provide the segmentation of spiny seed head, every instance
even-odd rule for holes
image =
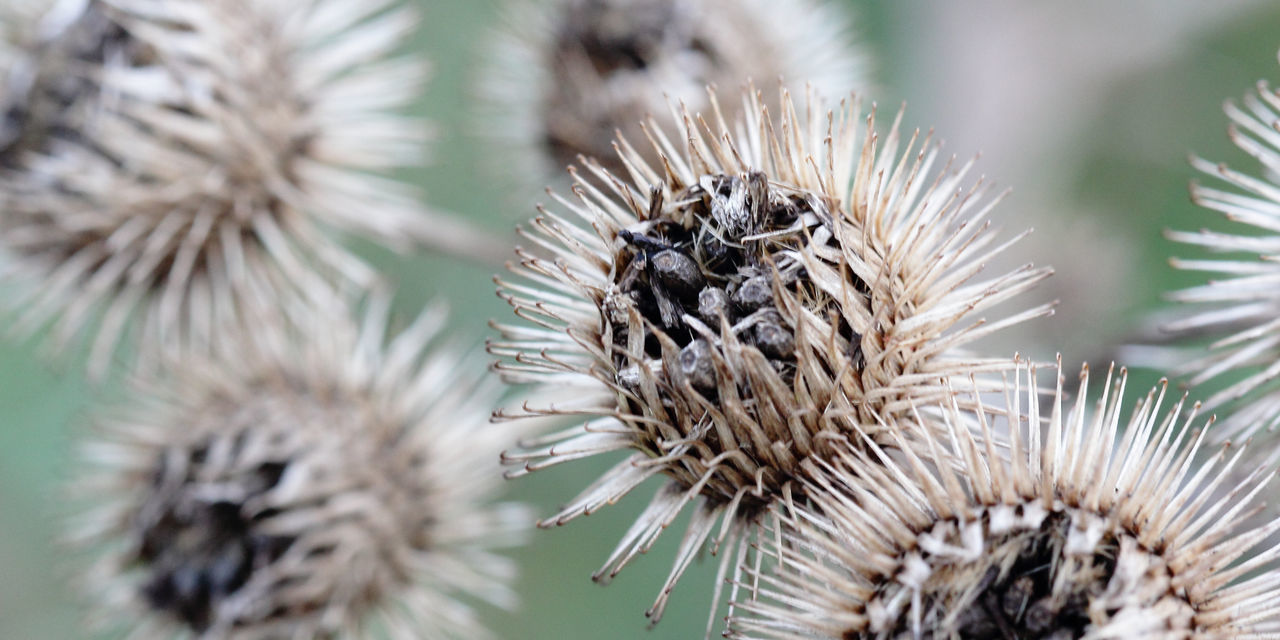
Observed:
[[[693,113],[707,109],[704,86],[737,87],[751,79],[772,90],[780,76],[802,87],[807,82],[826,95],[841,95],[868,88],[867,63],[850,41],[849,17],[832,4],[814,0],[555,0],[550,3],[522,0],[512,3],[502,30],[494,35],[493,49],[484,81],[484,130],[493,138],[505,170],[533,190],[557,180],[566,164],[575,163],[579,155],[591,156],[619,175],[622,167],[611,147],[618,131],[633,143],[645,139],[640,123],[652,113],[667,130],[674,124],[667,100],[684,102]]]
[[[1044,307],[985,323],[969,317],[1032,287],[1047,271],[1027,268],[988,279],[977,278],[994,237],[982,220],[990,204],[979,187],[963,186],[967,165],[932,172],[938,149],[912,135],[900,154],[897,124],[881,138],[870,115],[863,130],[856,100],[829,114],[816,99],[799,115],[785,93],[781,118],[772,118],[755,92],[748,92],[736,130],[684,117],[685,128],[672,135],[654,124],[652,138],[663,162],[651,166],[624,141],[627,180],[588,162],[589,179],[575,172],[577,201],[557,198],[565,212],[544,211],[527,236],[548,253],[519,252],[518,281],[500,281],[500,292],[530,324],[500,325],[504,339],[491,343],[491,353],[510,359],[497,367],[511,383],[547,383],[544,403],[528,407],[527,415],[585,414],[596,416],[584,425],[543,439],[505,456],[525,472],[592,455],[629,449],[632,455],[543,524],[558,524],[612,503],[653,475],[670,479],[596,577],[606,579],[649,546],[686,503],[699,507],[668,583],[650,615],[659,617],[666,594],[722,517],[716,543],[744,540],[762,509],[779,496],[796,495],[801,460],[924,401],[948,395],[943,379],[1009,368],[1012,362],[974,357],[956,349],[990,331],[1048,312]],[[724,113],[716,106],[711,122],[724,123]]]
[[[828,462],[810,460],[806,486],[812,503],[782,509],[778,537],[765,537],[766,554],[776,560],[774,568],[743,568],[739,582],[759,588],[731,611],[728,637],[861,639],[1096,638],[1240,639],[1272,637],[1280,625],[1279,548],[1263,542],[1280,528],[1280,520],[1255,529],[1244,523],[1260,506],[1252,501],[1275,473],[1256,467],[1239,483],[1229,479],[1243,452],[1225,447],[1197,469],[1192,466],[1202,443],[1195,408],[1183,415],[1183,399],[1162,415],[1165,385],[1151,392],[1123,419],[1124,371],[1090,412],[1085,395],[1087,368],[1082,371],[1080,397],[1067,408],[1060,380],[1048,411],[1041,413],[1034,365],[1017,372],[1004,394],[1009,406],[998,420],[981,420],[977,429],[956,403],[944,408],[950,418],[944,435],[922,431],[929,445],[890,452],[871,443],[863,450],[846,448]]]
[[[13,30],[25,39],[0,51],[0,203],[0,276],[15,286],[4,298],[21,333],[52,325],[58,344],[89,336],[89,327],[98,322],[91,363],[97,373],[105,366],[130,319],[141,325],[144,349],[206,345],[243,316],[245,299],[312,298],[338,283],[367,285],[373,272],[335,242],[332,231],[354,232],[399,248],[423,220],[411,190],[377,175],[420,160],[422,124],[393,114],[415,96],[424,74],[421,62],[387,58],[414,26],[414,15],[391,0],[284,2],[265,0],[67,0]]]
[[[1228,409],[1222,427],[1210,436],[1222,440],[1280,427],[1280,387],[1275,383],[1280,366],[1280,334],[1275,321],[1280,311],[1280,288],[1275,285],[1280,269],[1274,257],[1280,249],[1280,239],[1274,219],[1280,200],[1280,142],[1275,131],[1280,122],[1280,95],[1265,81],[1258,81],[1255,95],[1245,95],[1243,106],[1228,101],[1225,106],[1231,140],[1261,166],[1262,179],[1201,158],[1192,158],[1192,166],[1225,187],[1192,184],[1192,200],[1202,207],[1222,214],[1235,225],[1235,231],[1206,230],[1167,233],[1171,239],[1215,254],[1219,257],[1171,260],[1176,268],[1209,274],[1211,282],[1171,293],[1170,299],[1191,305],[1180,318],[1160,328],[1178,345],[1141,349],[1142,358],[1172,369],[1176,375],[1187,376],[1189,384],[1198,385],[1214,380],[1230,380],[1230,384],[1206,400],[1206,410]]]
[[[489,637],[472,606],[474,599],[511,607],[513,566],[493,550],[520,541],[528,513],[517,505],[489,503],[498,488],[497,454],[514,433],[486,422],[497,389],[466,369],[455,353],[426,349],[445,319],[439,311],[428,312],[384,346],[385,300],[375,300],[361,325],[339,310],[303,319],[293,328],[267,322],[211,357],[186,357],[155,377],[140,379],[136,395],[106,419],[83,449],[87,469],[76,486],[87,505],[71,524],[73,541],[97,553],[84,577],[85,593],[94,603],[93,623],[140,638],[351,638]]]

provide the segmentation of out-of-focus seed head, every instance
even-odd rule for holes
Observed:
[[[653,114],[664,128],[674,125],[668,100],[684,102],[693,113],[709,108],[703,89],[709,84],[732,89],[752,80],[773,94],[779,77],[799,87],[810,84],[827,96],[865,90],[869,84],[866,59],[852,44],[848,17],[837,7],[819,0],[556,0],[549,4],[518,0],[508,9],[503,30],[494,34],[493,50],[483,82],[483,130],[492,138],[503,169],[532,191],[561,178],[563,167],[585,154],[620,175],[622,166],[611,146],[619,132],[634,143],[645,139],[640,123]]]
[[[766,505],[781,496],[802,497],[794,480],[804,459],[863,430],[880,439],[880,424],[927,398],[936,400],[949,393],[943,379],[1009,368],[1012,362],[975,357],[958,349],[981,335],[1050,311],[1043,307],[986,322],[969,317],[1032,287],[1048,273],[1031,267],[981,280],[978,275],[995,237],[982,219],[991,203],[980,188],[963,185],[967,165],[933,172],[938,150],[913,134],[901,152],[897,123],[882,138],[854,100],[829,114],[815,98],[800,115],[784,93],[780,118],[772,118],[756,93],[747,93],[739,127],[729,130],[717,106],[709,124],[685,113],[685,128],[672,135],[655,124],[651,134],[663,162],[652,165],[624,142],[627,181],[590,162],[591,179],[575,173],[577,201],[557,198],[565,211],[543,211],[527,236],[546,253],[519,251],[518,281],[500,283],[500,292],[529,324],[500,325],[504,338],[491,344],[491,353],[511,359],[497,366],[509,381],[547,384],[546,399],[523,414],[593,414],[591,421],[506,454],[528,471],[599,453],[628,450],[633,454],[544,524],[559,524],[615,501],[649,477],[661,474],[670,479],[596,577],[607,580],[650,544],[687,502],[700,505],[668,582],[650,614],[657,619],[674,582],[723,517],[715,544],[743,540]]]
[[[93,337],[92,369],[102,372],[129,322],[139,325],[147,352],[215,342],[217,333],[242,321],[246,300],[314,299],[335,285],[369,285],[373,272],[334,240],[334,232],[350,232],[403,249],[407,237],[421,239],[424,216],[411,189],[381,174],[421,161],[422,124],[394,114],[416,96],[425,71],[420,61],[389,57],[415,25],[413,14],[391,0],[292,2],[261,0],[63,0],[2,34],[11,38],[0,55],[0,274],[12,288],[4,297],[20,334],[51,326],[57,344]]]
[[[385,305],[375,300],[362,326],[340,312],[308,318],[289,331],[268,321],[214,357],[184,359],[155,378],[142,379],[130,404],[118,408],[84,448],[87,469],[77,484],[87,508],[73,520],[72,538],[97,554],[84,576],[85,593],[94,603],[93,623],[140,638],[351,638],[488,637],[473,607],[477,600],[510,607],[513,566],[493,550],[520,540],[528,513],[516,505],[490,503],[499,486],[498,453],[514,433],[487,420],[497,389],[468,372],[456,354],[426,348],[443,322],[443,313],[429,312],[383,347]]]
[[[1060,383],[1047,416],[1039,410],[1034,367],[1027,367],[1008,385],[1006,415],[975,430],[956,404],[950,407],[947,433],[937,440],[926,430],[927,448],[912,447],[893,454],[870,443],[867,450],[846,449],[829,462],[811,461],[807,491],[813,503],[786,508],[777,537],[765,537],[774,568],[743,568],[742,583],[759,587],[731,612],[728,637],[781,639],[941,638],[1151,638],[1214,639],[1270,637],[1280,625],[1279,547],[1263,542],[1280,528],[1280,520],[1256,529],[1244,523],[1261,506],[1252,502],[1275,472],[1256,468],[1239,482],[1229,479],[1243,452],[1223,449],[1194,473],[1191,465],[1202,443],[1194,409],[1183,416],[1181,401],[1163,415],[1164,383],[1123,417],[1124,371],[1091,413],[1086,405],[1087,367],[1081,377],[1081,396],[1066,408]]]
[[[1192,200],[1201,207],[1222,214],[1235,226],[1233,231],[1209,230],[1168,232],[1168,237],[1202,253],[1211,252],[1213,256],[1170,260],[1176,268],[1208,274],[1209,282],[1171,293],[1170,299],[1193,306],[1179,308],[1179,317],[1161,327],[1163,346],[1130,349],[1136,359],[1172,370],[1193,385],[1227,383],[1205,402],[1206,409],[1223,412],[1223,424],[1211,437],[1222,440],[1280,428],[1280,387],[1275,383],[1280,367],[1280,331],[1275,323],[1280,310],[1280,267],[1274,257],[1280,250],[1280,237],[1275,220],[1280,197],[1280,140],[1275,129],[1280,123],[1280,95],[1267,81],[1258,81],[1255,95],[1246,95],[1242,105],[1227,101],[1224,109],[1230,121],[1229,138],[1259,164],[1261,178],[1200,158],[1191,158],[1192,167],[1212,178],[1212,185],[1191,184]]]

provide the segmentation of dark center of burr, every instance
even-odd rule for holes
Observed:
[[[672,0],[649,0],[626,2],[614,0],[578,0],[566,4],[559,33],[556,41],[558,53],[562,55],[576,50],[586,55],[597,73],[604,75],[620,69],[644,69],[660,54],[662,47],[671,45],[672,38],[680,27],[677,8]]]
[[[926,592],[925,608],[934,608],[922,637],[927,640],[1070,640],[1084,637],[1091,624],[1090,601],[1104,592],[1115,571],[1120,545],[1114,534],[1104,534],[1094,546],[1091,554],[1067,553],[1064,547],[1072,525],[1067,514],[1057,513],[1047,517],[1038,531],[1015,533],[988,541],[985,553],[993,557],[1015,547],[1017,556],[1010,566],[995,561],[980,577],[964,571],[936,570],[930,580],[938,583]],[[913,632],[910,616],[903,614],[893,631],[886,636],[854,632],[844,634],[846,639],[867,639],[873,637],[910,638]],[[974,577],[979,577],[977,584],[966,583]],[[970,601],[964,598],[967,593],[975,594]]]
[[[662,332],[680,347],[679,367],[697,389],[709,397],[716,396],[716,376],[711,349],[725,327],[738,340],[759,350],[785,381],[793,379],[796,364],[794,328],[777,307],[776,288],[812,287],[804,280],[804,267],[792,254],[810,242],[812,231],[829,223],[828,212],[814,199],[773,190],[762,172],[743,176],[709,175],[675,195],[673,203],[665,203],[661,191],[653,190],[643,231],[624,230],[619,234],[625,244],[617,255],[617,286],[645,320],[644,357],[654,362],[662,359],[661,345],[655,332]],[[627,350],[631,338],[626,316],[606,308],[615,344],[615,361],[622,384],[639,379]],[[860,339],[843,321],[838,321],[842,337],[852,345]],[[828,309],[810,309],[817,314],[827,313]],[[819,299],[818,295],[803,295],[804,299]]]
[[[277,484],[285,469],[285,463],[262,463],[252,470],[212,482],[202,479],[206,451],[194,449],[183,459],[166,458],[157,468],[152,494],[138,514],[138,559],[148,574],[140,590],[152,608],[169,614],[199,633],[209,628],[216,618],[218,606],[244,586],[255,571],[278,560],[293,542],[292,538],[260,533],[257,524],[275,514],[270,509],[255,509],[250,504]]]
[[[132,55],[138,47],[121,26],[109,18],[99,3],[91,1],[76,19],[68,24],[53,38],[36,44],[25,59],[17,62],[6,78],[0,78],[0,161],[0,168],[19,166],[24,152],[44,150],[57,139],[82,144],[85,138],[76,125],[74,113],[101,91],[96,70],[112,58]]]
[[[549,63],[556,80],[544,116],[548,149],[562,165],[574,162],[579,154],[593,156],[611,169],[622,169],[615,161],[610,144],[617,129],[629,130],[645,117],[645,109],[637,110],[635,101],[650,101],[652,96],[628,95],[635,83],[629,81],[613,86],[610,78],[646,73],[667,61],[689,77],[695,87],[712,82],[710,74],[723,59],[703,35],[698,18],[690,14],[687,6],[676,0],[573,0],[563,3]]]

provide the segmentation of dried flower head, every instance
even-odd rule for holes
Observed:
[[[992,331],[1050,311],[1046,306],[988,322],[971,316],[1026,290],[1049,273],[1029,266],[1007,274],[978,279],[995,237],[982,218],[993,203],[979,186],[963,186],[968,164],[932,173],[938,149],[914,133],[901,154],[897,123],[882,139],[869,115],[863,130],[856,101],[828,114],[815,100],[799,115],[784,92],[782,117],[773,120],[755,92],[744,97],[746,118],[733,134],[713,97],[714,126],[685,115],[681,150],[657,127],[650,132],[662,165],[651,166],[624,140],[622,157],[631,181],[612,176],[595,163],[587,163],[594,180],[575,175],[577,202],[557,198],[568,214],[542,211],[527,236],[548,255],[520,251],[519,282],[500,281],[500,293],[528,324],[498,326],[505,339],[491,343],[491,353],[512,359],[497,366],[509,382],[548,384],[547,398],[567,396],[572,400],[525,407],[518,415],[588,415],[589,422],[505,454],[508,462],[525,466],[511,476],[608,451],[634,452],[542,525],[560,524],[614,502],[653,475],[669,479],[595,578],[606,580],[646,548],[689,502],[699,506],[667,583],[649,616],[659,618],[670,589],[721,519],[716,545],[740,540],[769,501],[798,489],[791,483],[803,459],[864,425],[948,393],[943,378],[1010,367],[1009,360],[973,357],[957,348]]]
[[[1078,638],[1221,639],[1272,638],[1280,629],[1280,548],[1262,542],[1280,528],[1280,519],[1254,530],[1241,523],[1261,507],[1251,501],[1275,473],[1256,467],[1240,483],[1228,480],[1243,451],[1224,448],[1198,469],[1194,464],[1203,436],[1194,426],[1198,406],[1182,416],[1183,399],[1162,416],[1165,383],[1138,402],[1127,421],[1122,418],[1124,370],[1090,413],[1083,390],[1072,407],[1064,407],[1061,380],[1047,417],[1040,412],[1034,367],[1027,367],[1006,390],[1007,410],[1002,425],[983,420],[977,436],[954,406],[947,438],[930,441],[931,455],[918,456],[914,449],[892,455],[871,445],[872,452],[848,449],[831,463],[813,463],[808,488],[813,505],[791,507],[783,521],[789,525],[765,551],[777,561],[775,571],[748,568],[747,582],[758,581],[757,598],[745,601],[730,617],[730,638],[1019,638],[1071,639]]]
[[[312,298],[332,282],[369,284],[373,272],[334,240],[332,231],[351,232],[403,249],[407,238],[430,240],[428,228],[442,247],[455,240],[447,220],[428,220],[410,189],[379,174],[420,161],[422,123],[394,114],[417,94],[425,71],[420,60],[388,57],[415,25],[413,13],[390,0],[281,2],[266,0],[66,0],[14,31],[27,39],[8,47],[25,55],[6,61],[0,96],[0,275],[18,286],[4,300],[24,333],[53,325],[59,343],[90,336],[89,327],[98,322],[91,363],[98,372],[106,365],[131,317],[142,326],[144,347],[207,344],[218,329],[243,316],[244,299]]]
[[[520,541],[530,514],[515,504],[488,504],[500,485],[498,451],[516,435],[487,421],[498,390],[451,353],[426,347],[445,320],[440,310],[426,313],[383,347],[386,301],[376,301],[359,327],[340,312],[309,317],[293,330],[267,322],[215,357],[185,359],[161,376],[142,380],[135,398],[101,423],[100,432],[83,447],[88,470],[76,486],[91,502],[73,524],[74,541],[98,552],[83,580],[86,594],[95,601],[94,622],[136,638],[354,638],[489,637],[469,602],[476,599],[511,607],[513,566],[493,550]]]
[[[1170,239],[1226,256],[1201,259],[1172,259],[1176,268],[1211,274],[1211,282],[1172,293],[1172,300],[1195,305],[1179,318],[1162,326],[1173,343],[1202,343],[1209,338],[1208,348],[1198,347],[1194,351],[1173,346],[1135,350],[1142,358],[1167,366],[1196,386],[1214,380],[1229,381],[1225,388],[1205,400],[1206,410],[1229,408],[1228,416],[1212,436],[1219,439],[1280,427],[1280,387],[1275,382],[1280,373],[1280,335],[1276,319],[1280,311],[1280,269],[1274,257],[1280,250],[1277,217],[1280,201],[1280,133],[1280,94],[1265,81],[1258,81],[1256,95],[1246,95],[1242,107],[1230,101],[1225,104],[1231,141],[1260,164],[1265,177],[1261,179],[1200,158],[1191,158],[1193,167],[1227,185],[1223,188],[1192,183],[1192,200],[1201,207],[1223,214],[1238,229],[1230,232],[1205,229],[1193,232],[1168,232]]]
[[[672,127],[667,99],[684,102],[694,112],[707,109],[704,86],[737,87],[752,79],[762,88],[773,89],[779,77],[800,86],[810,84],[824,95],[834,96],[868,88],[867,63],[851,43],[849,18],[842,9],[820,0],[555,0],[551,4],[519,0],[512,3],[494,40],[482,87],[485,134],[493,139],[505,171],[534,191],[563,177],[562,169],[581,154],[596,159],[616,174],[622,171],[611,145],[619,132],[632,142],[644,139],[640,123],[652,113],[664,127]]]

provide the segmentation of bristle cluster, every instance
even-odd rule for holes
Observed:
[[[546,383],[549,397],[573,397],[569,402],[526,407],[525,415],[586,414],[587,424],[543,439],[505,457],[529,471],[601,453],[632,450],[631,456],[543,524],[559,524],[615,501],[654,474],[670,478],[598,575],[611,576],[651,544],[688,502],[700,505],[666,587],[649,615],[659,617],[668,592],[697,550],[722,521],[715,545],[742,538],[768,503],[797,491],[801,461],[884,417],[909,410],[913,403],[946,397],[945,379],[1009,368],[1011,362],[968,356],[957,348],[991,331],[1050,311],[1040,307],[988,323],[968,317],[1026,290],[1048,274],[1032,267],[978,281],[983,262],[1000,248],[982,219],[989,205],[980,187],[963,187],[967,166],[930,175],[938,150],[913,136],[900,155],[897,124],[881,139],[870,115],[863,130],[856,101],[828,114],[817,100],[801,116],[784,93],[780,118],[772,118],[757,93],[747,93],[743,109],[748,117],[730,129],[717,105],[709,123],[685,111],[683,128],[672,138],[655,124],[648,134],[662,163],[651,165],[624,140],[621,154],[629,181],[589,163],[592,180],[577,175],[576,202],[560,199],[570,216],[544,211],[527,236],[547,253],[520,251],[519,282],[501,282],[501,294],[530,325],[501,325],[504,340],[491,343],[491,352],[511,359],[497,366],[510,382]]]
[[[1155,353],[1155,360],[1196,385],[1229,382],[1205,401],[1207,409],[1224,411],[1225,421],[1213,436],[1222,440],[1280,427],[1280,389],[1275,382],[1280,373],[1280,332],[1275,321],[1280,309],[1280,269],[1273,257],[1280,251],[1277,218],[1280,194],[1276,171],[1280,170],[1280,139],[1275,128],[1280,124],[1280,93],[1263,80],[1258,82],[1255,94],[1245,96],[1242,106],[1230,101],[1224,107],[1230,121],[1229,136],[1235,145],[1258,162],[1263,178],[1199,158],[1192,158],[1192,166],[1225,187],[1192,184],[1192,198],[1197,205],[1221,214],[1235,225],[1231,231],[1210,230],[1168,232],[1170,239],[1223,256],[1198,259],[1172,259],[1174,267],[1211,275],[1211,282],[1171,293],[1171,299],[1188,304],[1180,318],[1162,327],[1173,346],[1139,350],[1144,356]]]
[[[420,160],[421,124],[392,114],[416,95],[424,70],[419,62],[387,58],[415,24],[412,14],[388,0],[351,4],[329,0],[289,3],[260,0],[178,0],[166,2],[86,0],[56,3],[46,14],[19,29],[25,41],[11,44],[0,102],[0,274],[13,288],[5,305],[17,314],[16,330],[24,334],[52,325],[58,344],[88,337],[97,322],[90,363],[98,373],[106,366],[130,319],[142,324],[143,350],[206,346],[243,318],[244,306],[265,300],[317,298],[335,285],[370,284],[373,272],[334,241],[332,231],[353,231],[399,248],[423,220],[410,189],[375,175]]]
[[[322,318],[308,316],[294,330],[268,323],[215,358],[189,358],[162,377],[141,380],[136,396],[84,446],[88,470],[79,485],[89,504],[72,527],[79,542],[99,554],[84,582],[98,624],[139,638],[184,637],[284,638],[335,637],[485,637],[483,626],[467,601],[479,599],[510,607],[512,566],[492,550],[518,540],[526,512],[515,505],[486,505],[498,488],[497,454],[512,432],[486,423],[494,389],[459,371],[456,356],[425,351],[444,317],[430,312],[384,347],[385,304],[376,300],[362,325],[351,324],[339,310]]]
[[[758,598],[741,602],[730,618],[731,638],[1052,638],[1265,638],[1280,631],[1280,584],[1258,569],[1274,569],[1280,548],[1264,541],[1280,528],[1279,521],[1252,530],[1243,523],[1260,507],[1252,502],[1274,474],[1257,468],[1240,480],[1228,480],[1242,453],[1222,449],[1198,468],[1194,465],[1204,435],[1196,428],[1196,408],[1183,415],[1182,401],[1162,415],[1163,388],[1151,392],[1123,419],[1124,372],[1089,412],[1083,391],[1072,407],[1065,407],[1060,380],[1047,416],[1040,411],[1034,366],[1028,366],[1007,386],[1005,415],[973,430],[956,403],[950,407],[949,434],[937,441],[926,431],[928,455],[918,455],[919,448],[848,450],[830,462],[815,462],[808,490],[814,505],[788,508],[780,531],[767,550],[777,569],[747,569],[747,582],[754,581]],[[1081,390],[1087,386],[1087,368],[1081,377]]]
[[[864,57],[848,44],[849,18],[834,7],[809,0],[557,0],[549,5],[528,1],[513,3],[503,30],[496,34],[484,87],[488,106],[484,127],[504,149],[503,163],[516,162],[506,168],[517,180],[539,189],[546,183],[560,181],[562,168],[585,155],[618,174],[623,167],[611,147],[619,132],[630,141],[643,140],[641,122],[656,115],[664,128],[677,124],[666,117],[668,100],[683,102],[696,112],[709,107],[703,90],[708,85],[731,89],[751,80],[773,92],[779,78],[813,86],[829,97],[867,88],[868,80]]]

